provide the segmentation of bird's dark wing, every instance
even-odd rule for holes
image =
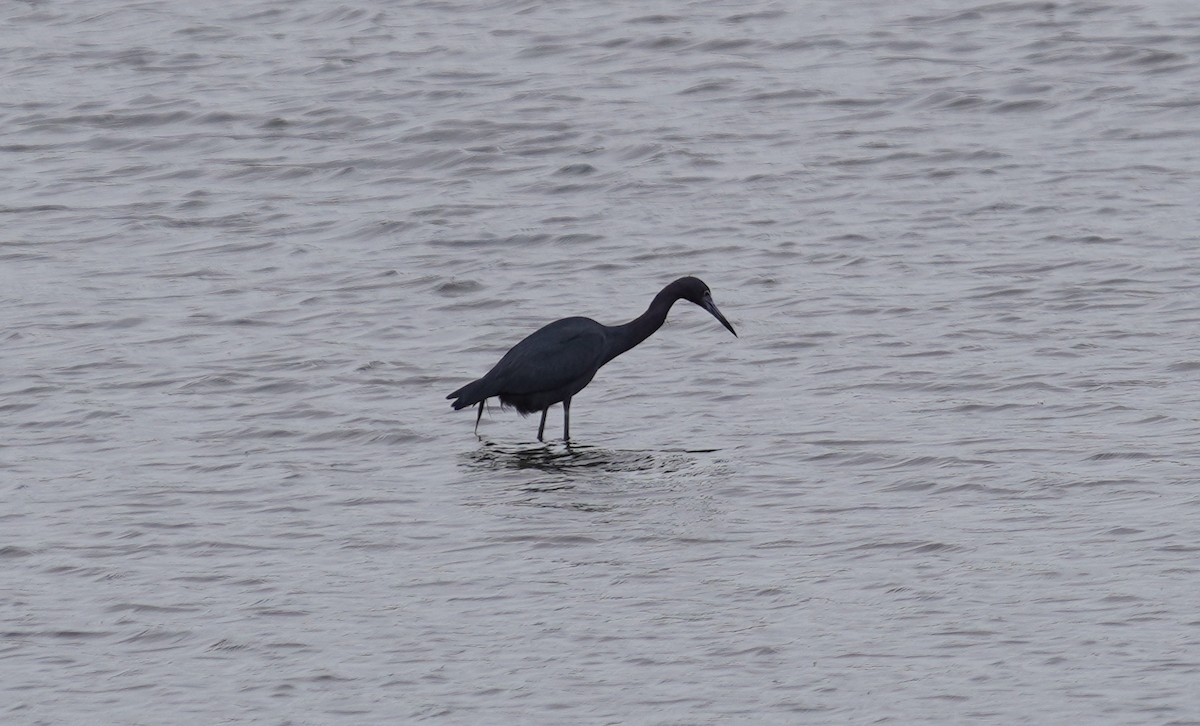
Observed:
[[[514,346],[485,377],[494,380],[499,390],[505,393],[523,395],[551,391],[566,387],[582,379],[590,380],[603,361],[607,348],[607,339],[602,326],[589,318],[566,318],[552,323],[535,332]]]

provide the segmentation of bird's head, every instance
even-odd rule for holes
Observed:
[[[703,308],[711,314],[727,329],[737,337],[737,333],[732,326],[721,313],[713,300],[708,286],[701,280],[695,277],[688,276],[679,279],[672,283],[671,287],[675,288],[677,298],[687,300]]]

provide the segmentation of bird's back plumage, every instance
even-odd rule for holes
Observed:
[[[511,405],[523,414],[541,410],[578,392],[590,381],[605,359],[605,328],[589,318],[571,317],[550,323],[514,345],[485,376],[451,393],[448,398],[457,399],[452,405],[454,409],[465,408],[491,397],[499,397],[503,405]]]

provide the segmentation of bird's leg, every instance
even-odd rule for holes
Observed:
[[[548,410],[548,406],[543,410],[542,414],[537,437],[539,442],[543,441],[544,428],[545,426]]]
[[[479,409],[475,426],[475,433],[477,434],[478,430],[478,426],[482,417],[486,400],[479,402]]]
[[[563,438],[564,442],[569,441],[569,412],[571,400],[569,396],[563,401],[564,415],[564,433]]]

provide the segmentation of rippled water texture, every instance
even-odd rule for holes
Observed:
[[[1200,492],[1197,470],[1200,291],[1200,10],[1190,2],[450,2],[132,2],[128,0],[9,2],[0,11],[0,322],[0,721],[6,724],[729,723],[1200,723]],[[663,284],[685,273],[705,278],[740,339],[685,302],[650,341],[606,367],[572,407],[573,448],[535,443],[537,419],[493,408],[473,436],[474,411],[452,412],[443,396],[483,372],[521,336],[553,318],[581,313],[611,324],[634,318]]]

